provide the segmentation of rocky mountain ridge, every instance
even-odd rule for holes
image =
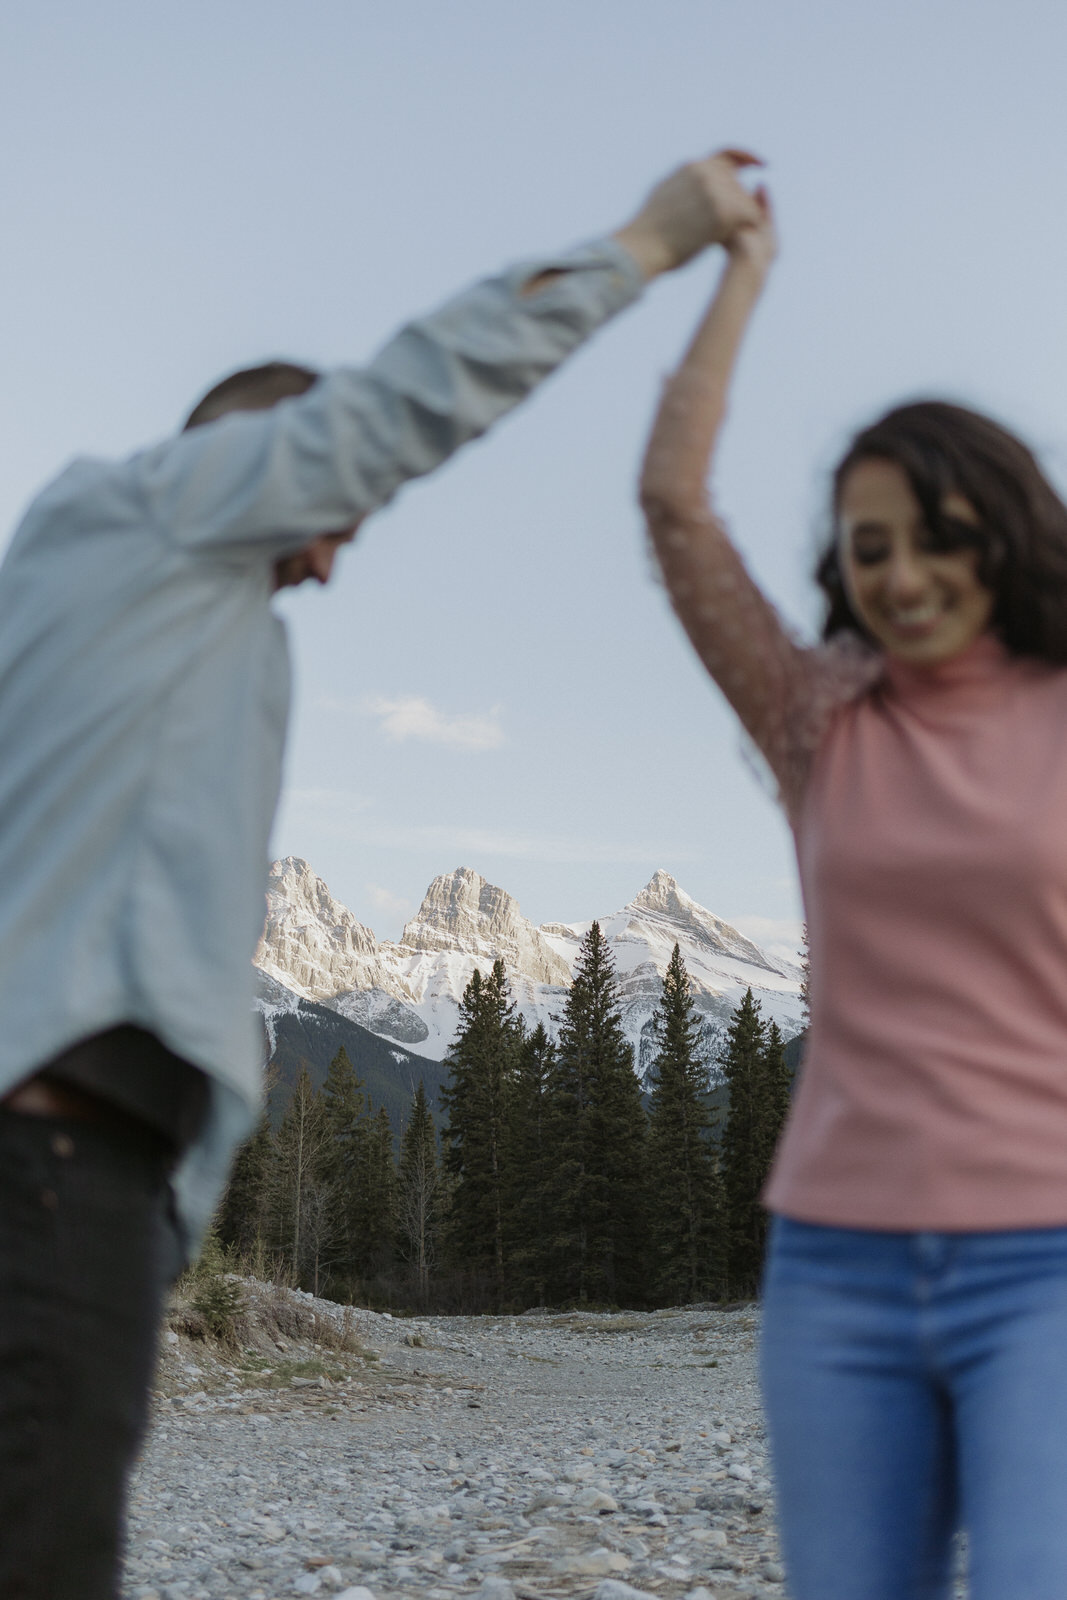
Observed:
[[[380,941],[331,892],[303,858],[288,857],[273,864],[268,885],[268,916],[256,962],[267,979],[261,1003],[268,1023],[288,1002],[315,1001],[413,1053],[440,1061],[454,1036],[461,996],[476,966],[484,970],[498,957],[505,961],[516,1005],[529,1026],[542,1022],[555,1033],[580,943],[591,922],[530,924],[511,895],[467,867],[435,878],[398,942]],[[652,1057],[651,1017],[659,998],[662,976],[676,941],[686,962],[708,1054],[712,1056],[730,1013],[748,986],[789,1038],[802,1027],[799,969],[775,960],[728,924],[690,898],[669,874],[660,870],[623,910],[597,918],[617,964],[624,1025],[642,1075]]]

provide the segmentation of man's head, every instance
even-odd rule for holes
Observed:
[[[285,361],[273,361],[258,366],[234,372],[219,382],[202,397],[185,422],[183,431],[211,422],[228,413],[236,411],[255,411],[269,409],[283,399],[295,397],[306,393],[321,375],[313,369]]]
[[[352,542],[357,528],[352,527],[339,532],[320,535],[292,555],[279,559],[275,564],[275,589],[297,586],[310,579],[324,585],[329,581],[337,553],[341,546]]]
[[[230,412],[269,410],[280,401],[307,393],[320,376],[315,370],[290,362],[274,361],[233,373],[216,384],[197,404],[184,425],[183,432],[211,422]],[[298,585],[310,578],[324,585],[329,580],[338,548],[354,539],[355,526],[320,535],[292,555],[280,559],[275,565],[275,589]]]

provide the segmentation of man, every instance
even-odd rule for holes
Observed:
[[[161,1290],[211,1218],[233,1149],[255,1119],[262,1056],[253,1018],[251,956],[262,925],[268,838],[278,790],[289,694],[285,632],[270,603],[277,587],[329,578],[339,548],[406,480],[429,472],[517,403],[648,281],[754,219],[755,205],[735,174],[751,158],[727,152],[683,169],[660,184],[630,223],[609,239],[490,279],[401,331],[366,369],[341,368],[323,376],[283,362],[233,375],[203,398],[182,434],[120,463],[75,462],[31,506],[0,569],[0,1299],[0,1595],[5,1600],[93,1600],[114,1594],[123,1481],[143,1427]]]

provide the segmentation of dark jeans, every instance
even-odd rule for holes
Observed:
[[[0,1600],[110,1600],[117,1592],[125,1480],[144,1430],[162,1295],[180,1265],[166,1181],[171,1159],[165,1145],[150,1134],[53,1117],[23,1115],[0,1108]]]

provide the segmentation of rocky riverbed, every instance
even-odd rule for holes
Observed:
[[[126,1600],[276,1600],[301,1594],[355,1600],[476,1595],[482,1600],[633,1600],[634,1596],[777,1600],[784,1596],[754,1361],[757,1316],[752,1308],[693,1307],[648,1314],[528,1314],[518,1317],[392,1318],[249,1282],[239,1350],[188,1337],[180,1314],[164,1337],[151,1430],[132,1485]]]

